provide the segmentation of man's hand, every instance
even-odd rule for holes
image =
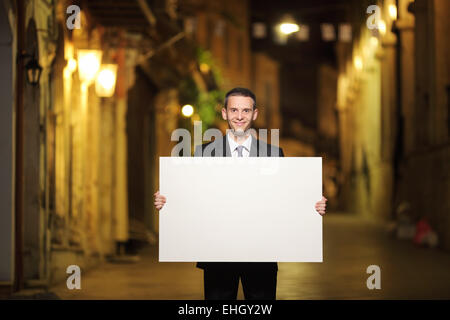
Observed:
[[[326,212],[326,204],[327,200],[326,198],[322,196],[322,199],[315,204],[315,208],[318,213],[323,216]]]
[[[157,210],[161,210],[164,205],[166,202],[166,197],[160,195],[159,190],[154,194],[155,200],[154,205]]]

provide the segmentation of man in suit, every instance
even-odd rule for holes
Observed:
[[[256,106],[256,96],[247,88],[234,88],[226,94],[222,115],[223,119],[227,121],[230,129],[224,137],[196,148],[194,156],[237,157],[284,156],[282,149],[278,147],[266,144],[262,141],[258,140],[249,133],[253,122],[258,117],[258,110]],[[206,300],[235,300],[237,297],[239,278],[242,283],[245,299],[250,300],[265,299],[272,300],[276,299],[276,288],[278,267],[276,262],[198,262],[197,267],[204,270],[204,294]],[[159,210],[164,206],[166,199],[159,191],[155,195],[155,207]],[[325,214],[326,200],[323,196],[315,205],[316,211],[321,215]]]

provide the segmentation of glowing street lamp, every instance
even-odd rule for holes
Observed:
[[[116,64],[105,64],[100,66],[101,67],[96,78],[95,87],[97,95],[101,97],[109,97],[113,96],[115,89],[116,82],[117,66]]]
[[[191,105],[188,104],[183,106],[181,111],[183,115],[183,116],[187,117],[191,117],[193,115],[194,109]]]
[[[296,32],[299,31],[300,27],[299,26],[294,19],[290,14],[287,14],[282,17],[281,21],[278,25],[278,32],[279,32],[284,35],[288,35]]]
[[[281,25],[280,23],[279,29],[281,32],[282,33],[288,35],[296,32],[299,31],[299,27],[297,24],[293,23],[282,23]]]
[[[85,83],[89,84],[93,82],[100,68],[102,56],[102,52],[99,50],[78,50],[78,68],[80,80]]]

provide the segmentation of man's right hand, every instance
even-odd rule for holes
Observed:
[[[159,190],[154,194],[155,200],[154,205],[157,210],[161,210],[166,202],[166,197],[160,195]]]

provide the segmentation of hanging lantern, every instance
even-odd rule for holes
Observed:
[[[42,72],[42,68],[35,57],[32,57],[25,66],[27,81],[31,85],[35,86],[39,84],[40,77]]]

